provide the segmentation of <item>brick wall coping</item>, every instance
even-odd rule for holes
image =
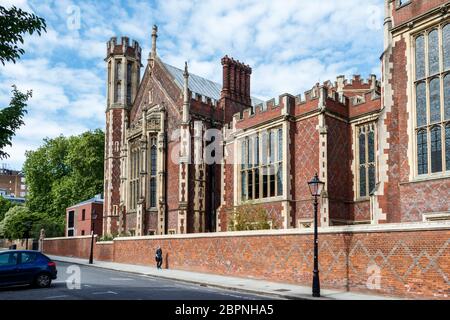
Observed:
[[[319,234],[348,233],[367,233],[380,232],[411,231],[422,231],[445,230],[450,230],[450,221],[438,221],[436,222],[425,222],[403,223],[399,223],[372,225],[358,225],[336,226],[318,229]],[[309,228],[307,229],[294,229],[272,230],[244,231],[207,233],[189,234],[162,235],[158,235],[135,237],[118,237],[111,241],[95,242],[98,244],[111,244],[115,241],[142,240],[174,239],[193,238],[208,238],[231,237],[254,236],[294,235],[304,235],[313,234],[313,228]],[[78,236],[76,237],[63,237],[49,238],[43,239],[49,241],[54,240],[83,239],[89,238],[92,236]]]
[[[86,235],[88,236],[81,236],[65,237],[59,237],[49,238],[45,238],[44,241],[47,240],[59,240],[76,239],[82,239],[91,238],[91,235]],[[95,238],[97,238],[97,235],[94,235]]]
[[[389,232],[400,231],[421,231],[444,230],[450,229],[450,221],[442,221],[438,222],[428,222],[406,223],[371,225],[361,225],[339,226],[320,228],[318,230],[320,234],[347,233],[345,232],[356,233]],[[123,237],[115,238],[114,241],[141,240],[175,239],[190,238],[207,238],[230,237],[253,236],[293,235],[313,234],[313,229],[295,229],[273,230],[244,231],[228,232],[205,233],[191,234],[159,235],[135,237]]]

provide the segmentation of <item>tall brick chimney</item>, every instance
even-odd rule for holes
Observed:
[[[250,81],[252,70],[249,66],[226,56],[221,59],[223,70],[223,86],[221,94],[221,105],[224,110],[224,121],[227,122],[231,121],[232,117],[235,113],[239,112],[246,108],[251,107],[250,86]]]

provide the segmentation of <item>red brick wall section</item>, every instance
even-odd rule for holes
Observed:
[[[44,240],[43,250],[44,254],[89,259],[91,242],[91,236],[86,236],[82,237],[56,238],[54,240]],[[94,259],[104,261],[113,261],[114,244],[113,242],[101,243],[96,243],[97,236],[95,236],[94,247]]]
[[[430,298],[445,299],[450,297],[449,275],[450,269],[450,230],[423,230],[415,231],[363,232],[321,233],[319,237],[319,257],[321,285],[325,288],[416,298]],[[240,235],[236,232],[235,236],[216,237],[162,238],[132,238],[116,240],[111,244],[95,245],[95,256],[109,261],[112,253],[114,262],[153,266],[156,247],[161,246],[165,257],[164,264],[166,268],[269,280],[310,286],[313,266],[313,234],[270,234]],[[45,253],[58,255],[88,257],[90,237],[81,238],[46,240],[44,246]]]
[[[406,22],[427,12],[444,4],[448,3],[448,0],[412,0],[411,3],[403,7],[397,9],[395,5],[392,13],[393,17],[394,27]]]

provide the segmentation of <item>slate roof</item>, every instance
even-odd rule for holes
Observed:
[[[217,83],[194,74],[189,73],[189,88],[191,92],[207,97],[217,101],[220,99],[221,95],[222,86]],[[164,65],[169,73],[170,73],[179,87],[183,88],[184,81],[184,77],[183,75],[184,71],[168,64],[164,62]],[[251,97],[253,107],[258,104],[263,103],[263,101],[255,97]]]

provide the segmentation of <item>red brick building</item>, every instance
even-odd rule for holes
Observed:
[[[187,66],[182,70],[164,63],[156,53],[157,28],[153,27],[152,46],[141,81],[141,49],[138,43],[123,36],[120,43],[113,37],[107,44],[108,91],[106,117],[104,234],[129,233],[135,235],[227,231],[229,213],[244,203],[260,204],[266,208],[274,226],[284,229],[310,227],[312,222],[311,198],[307,184],[316,171],[325,185],[320,201],[320,226],[406,222],[449,219],[450,206],[450,2],[442,0],[385,0],[384,49],[381,59],[382,80],[372,74],[367,80],[355,75],[351,80],[340,76],[335,80],[317,84],[301,95],[283,94],[265,103],[251,96],[251,67],[226,56],[222,59],[223,73],[222,85],[189,73]]]
[[[27,193],[27,189],[24,175],[20,171],[5,169],[7,168],[0,168],[0,188],[4,194],[4,195],[14,197],[21,198],[25,198]]]
[[[94,197],[94,198],[81,202],[77,204],[66,209],[66,237],[90,235],[92,227],[95,235],[101,236],[103,231],[103,200],[99,197]],[[96,217],[93,222],[92,217],[94,213],[98,216]]]

